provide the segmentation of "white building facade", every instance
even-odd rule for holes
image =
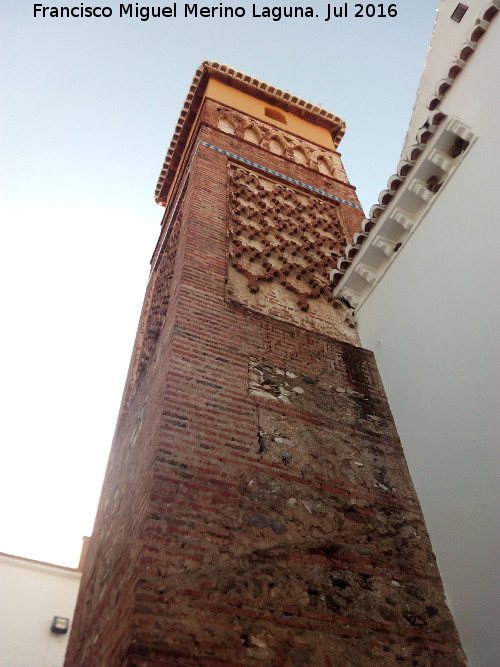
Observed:
[[[6,554],[0,554],[0,667],[62,667],[82,573],[75,569],[26,559]],[[59,620],[56,627],[51,630],[56,616]],[[62,633],[67,619],[68,631]]]
[[[364,224],[364,229],[331,276],[338,282],[335,293],[354,307],[362,344],[374,352],[420,500],[449,601],[471,667],[493,667],[500,664],[499,510],[500,374],[500,318],[499,305],[500,113],[500,25],[498,0],[490,2],[442,0],[428,57],[400,165]],[[458,5],[467,9],[460,22],[451,17]]]

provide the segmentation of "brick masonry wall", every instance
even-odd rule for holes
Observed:
[[[66,662],[69,667],[189,665],[357,665],[462,665],[464,660],[394,424],[372,356],[355,343],[325,335],[306,314],[298,324],[265,312],[259,303],[242,303],[234,289],[228,292],[230,231],[229,157],[198,144],[181,203],[172,218],[170,237],[150,282],[83,580]],[[351,186],[238,137],[216,128],[221,107],[208,101],[196,138],[352,201],[355,194]],[[341,212],[353,232],[363,214],[344,205]],[[292,311],[298,308],[296,295],[284,286],[278,297]],[[332,310],[343,327],[346,313],[339,308]]]

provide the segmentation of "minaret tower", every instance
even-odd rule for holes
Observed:
[[[361,349],[349,308],[332,297],[328,275],[358,230],[363,216],[354,187],[348,182],[337,148],[345,130],[342,119],[296,97],[217,63],[205,62],[197,70],[160,175],[155,198],[165,208],[116,431],[90,546],[66,662],[67,667],[145,667],[195,665],[309,665],[330,667],[388,665],[462,665],[464,661],[405,460],[371,352]]]

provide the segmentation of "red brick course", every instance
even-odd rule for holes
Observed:
[[[110,667],[287,665],[362,666],[400,664],[454,667],[465,664],[418,504],[387,402],[371,353],[325,335],[260,313],[227,299],[228,157],[198,144],[166,247],[159,253],[146,298],[84,574],[66,660],[67,667]],[[216,104],[206,103],[191,152],[199,139],[357,203],[353,188],[216,129]],[[352,234],[363,214],[342,204]]]

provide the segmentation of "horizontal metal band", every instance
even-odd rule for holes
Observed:
[[[360,211],[364,210],[360,206],[322,190],[297,180],[278,172],[256,163],[247,159],[203,141],[199,141],[201,145],[205,146],[234,159],[289,182],[333,200],[347,205]]]

